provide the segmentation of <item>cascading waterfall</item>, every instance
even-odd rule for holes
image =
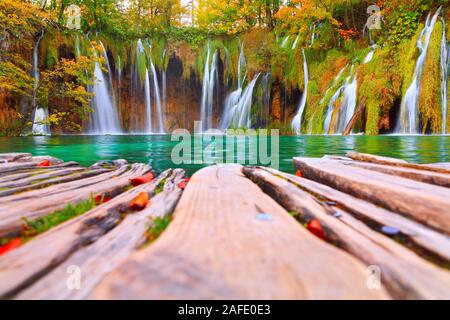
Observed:
[[[415,134],[419,133],[419,120],[418,105],[420,93],[423,70],[426,58],[431,36],[441,10],[440,7],[431,19],[431,12],[427,17],[425,25],[420,34],[417,44],[420,54],[416,62],[416,64],[413,79],[411,84],[402,100],[399,119],[396,130],[397,133],[410,134]]]
[[[447,98],[448,94],[447,89],[448,91],[448,79],[449,65],[450,61],[449,60],[449,56],[450,52],[446,40],[446,26],[444,18],[442,16],[442,28],[443,30],[441,44],[440,60],[441,68],[441,89],[442,111],[442,134],[447,134],[447,113],[448,103]]]
[[[154,99],[156,107],[157,117],[159,127],[158,129],[158,133],[163,134],[165,133],[163,113],[161,99],[159,89],[159,84],[156,70],[151,57],[150,58],[150,62],[151,72],[153,77],[154,93]]]
[[[88,132],[91,134],[118,134],[122,133],[117,110],[115,103],[112,81],[111,69],[107,58],[106,51],[102,43],[100,42],[103,51],[102,54],[105,58],[106,66],[109,73],[109,81],[107,81],[100,65],[98,61],[96,61],[94,71],[95,81],[92,90],[94,94],[94,97],[91,102],[91,108],[95,111],[90,114],[90,123]],[[94,53],[97,58],[97,53],[94,47]],[[110,87],[108,89],[108,82]]]
[[[299,107],[297,113],[293,119],[291,125],[296,134],[300,134],[301,132],[302,117],[305,109],[307,100],[307,96],[309,77],[308,65],[304,50],[302,48],[302,52],[304,60],[304,88],[302,96]]]
[[[292,46],[292,50],[295,50],[297,47],[299,39],[299,35],[296,36],[298,37],[296,37]]]
[[[49,126],[47,123],[48,117],[48,110],[42,107],[38,107],[37,96],[37,91],[40,79],[38,54],[39,52],[39,45],[44,35],[44,31],[42,31],[35,45],[33,52],[33,75],[34,79],[33,92],[33,99],[34,115],[32,129],[32,133],[36,135],[50,135],[51,133]]]
[[[340,113],[338,125],[338,129],[337,133],[342,133],[353,116],[355,111],[357,99],[357,78],[356,73],[352,76],[350,75],[347,79],[346,83],[343,89],[343,101],[340,108]]]
[[[207,57],[205,62],[203,79],[202,96],[200,110],[201,132],[208,129],[212,128],[213,104],[214,94],[214,90],[218,76],[217,71],[217,66],[218,52],[216,49],[211,60],[211,52],[210,47],[208,44]]]
[[[371,48],[370,52],[368,53],[363,61],[363,64],[367,64],[367,63],[371,62],[374,56],[375,51],[377,47],[377,45],[372,45]]]
[[[251,111],[253,96],[254,89],[260,74],[257,74],[253,79],[247,86],[242,94],[242,88],[239,88],[230,94],[227,98],[225,102],[225,107],[224,116],[221,125],[221,129],[225,130],[232,126],[236,128],[244,128],[242,127],[250,128],[252,127],[251,116]]]
[[[290,35],[286,36],[283,40],[281,44],[281,47],[284,48],[286,47],[288,42],[290,38]]]
[[[145,75],[145,101],[146,109],[147,129],[147,133],[151,133],[153,132],[152,121],[152,112],[151,101],[150,82],[148,68],[146,68]]]
[[[158,77],[151,55],[147,58],[144,46],[141,39],[138,39],[136,47],[136,60],[143,60],[145,64],[144,83],[143,87],[144,89],[145,106],[146,114],[146,128],[145,133],[151,134],[154,133],[164,134],[165,132],[163,110],[162,102],[160,92]],[[154,121],[153,117],[154,113],[156,116],[157,127],[154,127]],[[139,73],[137,70],[136,75],[136,81],[139,81]],[[151,93],[153,93],[154,103],[152,103]],[[154,105],[155,110],[152,109]],[[142,89],[142,84],[140,88]]]

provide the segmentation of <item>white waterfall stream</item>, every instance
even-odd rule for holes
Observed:
[[[145,75],[145,97],[146,115],[147,129],[147,133],[153,133],[152,117],[151,98],[151,94],[150,89],[151,91],[150,82],[148,68],[146,68]]]
[[[420,34],[417,44],[420,54],[416,62],[416,64],[413,79],[401,103],[400,114],[396,130],[397,133],[408,134],[416,134],[420,132],[419,123],[419,117],[418,106],[424,65],[426,58],[431,36],[441,10],[440,7],[432,18],[430,13],[427,18],[425,25]]]
[[[302,119],[305,107],[306,107],[307,97],[308,88],[309,76],[308,65],[304,50],[303,48],[302,52],[304,60],[304,66],[303,64],[304,74],[304,88],[297,113],[293,119],[291,125],[296,134],[301,134],[301,129]]]
[[[109,73],[109,82],[105,77],[104,73],[98,61],[95,64],[94,72],[95,80],[92,90],[94,94],[94,97],[91,101],[91,107],[93,111],[90,115],[89,134],[118,134],[122,133],[117,110],[115,103],[114,92],[114,88],[112,84],[112,77],[111,70],[105,49],[102,43],[100,42],[103,51],[102,54],[105,59],[106,66]],[[94,47],[94,53],[96,57],[98,54]]]
[[[441,43],[440,61],[441,69],[441,90],[442,112],[442,134],[447,134],[447,121],[448,103],[447,99],[448,95],[448,82],[449,62],[450,64],[449,57],[449,48],[446,41],[446,26],[444,18],[442,16],[442,30],[443,28]]]
[[[38,58],[39,50],[39,45],[44,35],[44,31],[43,30],[37,41],[33,50],[33,75],[34,79],[33,92],[33,102],[34,113],[32,129],[32,133],[36,135],[50,135],[51,133],[50,128],[47,122],[48,118],[48,109],[41,107],[39,107],[37,99],[37,91],[39,84],[40,79],[39,66],[39,56]]]
[[[156,108],[157,117],[158,125],[158,133],[160,134],[164,134],[165,132],[164,123],[164,119],[161,100],[160,94],[159,89],[160,91],[158,80],[156,69],[154,65],[151,57],[150,56],[150,61],[151,73],[153,78],[154,94],[154,100]]]
[[[216,50],[211,59],[211,49],[208,44],[207,57],[205,62],[204,71],[202,92],[202,96],[200,108],[200,122],[201,120],[200,131],[202,132],[212,128],[213,105],[214,97],[214,90],[217,80],[218,76],[217,71],[217,67],[218,51]]]
[[[238,128],[252,128],[251,111],[253,96],[254,89],[260,74],[257,74],[253,79],[247,86],[243,92],[241,87],[232,92],[227,98],[225,102],[225,106],[224,115],[221,124],[220,129],[225,130],[231,127]]]

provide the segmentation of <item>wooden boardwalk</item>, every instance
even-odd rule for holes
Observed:
[[[124,160],[98,163],[88,168],[49,157],[34,157],[29,154],[0,154],[0,298],[5,299],[450,299],[450,165],[446,163],[419,165],[393,159],[351,152],[346,157],[294,158],[297,176],[262,167],[244,167],[237,165],[218,165],[201,169],[188,182],[182,169],[170,169],[157,175],[145,164],[129,164]],[[136,178],[147,177],[136,184]]]

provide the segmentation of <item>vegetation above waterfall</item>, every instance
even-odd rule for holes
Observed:
[[[0,135],[18,135],[31,133],[37,106],[48,111],[48,117],[44,121],[54,133],[87,132],[95,112],[96,64],[111,82],[108,87],[121,129],[128,132],[142,132],[150,123],[141,116],[155,107],[157,90],[165,129],[192,125],[191,120],[199,119],[205,64],[211,64],[211,53],[218,52],[217,73],[210,107],[213,111],[213,122],[218,126],[222,119],[227,98],[243,82],[243,90],[255,78],[256,84],[249,102],[251,127],[279,128],[285,134],[292,134],[291,123],[299,108],[299,101],[307,89],[307,102],[301,118],[300,129],[303,134],[343,133],[338,124],[342,106],[347,103],[349,91],[345,91],[346,84],[356,79],[357,91],[350,109],[354,109],[351,130],[371,135],[393,132],[398,124],[402,101],[413,79],[419,51],[416,45],[428,14],[443,5],[442,13],[433,30],[423,68],[418,106],[421,133],[441,133],[443,127],[450,127],[450,116],[443,117],[441,51],[443,34],[450,40],[450,11],[446,0],[405,0],[377,1],[383,18],[381,30],[363,30],[368,19],[367,8],[373,2],[362,0],[256,0],[252,1],[198,0],[193,8],[186,5],[188,1],[144,0],[119,1],[107,0],[41,0],[23,1],[3,0],[0,5]],[[81,8],[80,30],[67,29],[67,9],[74,4]],[[152,63],[157,74],[148,84],[148,94],[144,93],[147,77],[152,78]],[[137,55],[137,39],[143,40],[144,52]],[[305,87],[304,58],[309,70],[309,82]],[[33,65],[33,52],[36,47],[37,66]],[[325,123],[329,120],[333,128],[326,128]],[[245,56],[245,64],[239,61],[241,56]]]

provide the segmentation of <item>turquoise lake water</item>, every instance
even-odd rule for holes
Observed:
[[[157,172],[172,167],[182,167],[190,174],[208,164],[185,164],[177,165],[172,162],[171,154],[173,149],[179,142],[171,140],[170,135],[160,135],[140,136],[124,135],[122,136],[63,136],[7,137],[0,137],[0,153],[11,152],[29,152],[35,155],[50,155],[68,161],[76,161],[83,165],[88,166],[100,160],[126,159],[130,162],[137,162],[150,163]],[[354,150],[360,152],[368,153],[399,158],[416,163],[450,162],[450,136],[350,136],[346,137],[338,136],[284,136],[279,138],[279,154],[278,158],[280,171],[294,172],[292,161],[293,156],[320,157],[327,155],[345,155],[347,151]],[[192,145],[192,149],[204,149],[205,145],[201,147]],[[250,152],[247,147],[246,153]]]

